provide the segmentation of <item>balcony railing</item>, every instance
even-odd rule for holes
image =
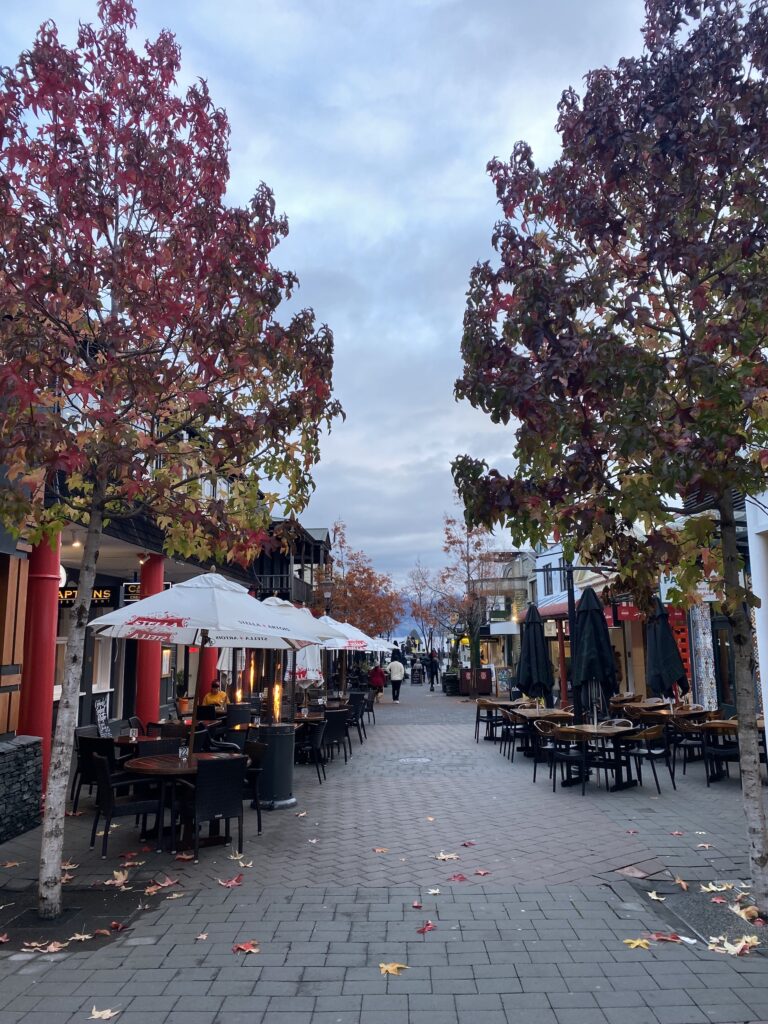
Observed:
[[[263,575],[258,578],[256,595],[260,600],[273,595],[290,601],[311,604],[313,596],[313,587],[305,581],[288,573],[283,574]]]

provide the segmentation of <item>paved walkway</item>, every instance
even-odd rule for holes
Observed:
[[[249,813],[242,884],[230,889],[217,884],[241,872],[220,850],[205,850],[197,866],[142,850],[126,824],[111,837],[108,862],[86,852],[88,814],[68,821],[66,852],[78,865],[73,886],[100,885],[120,863],[120,852],[137,851],[130,882],[143,906],[127,932],[53,954],[23,954],[13,937],[0,950],[0,1024],[60,1024],[86,1020],[92,1007],[120,1009],[117,1024],[441,1024],[524,1022],[528,1024],[732,1024],[768,1020],[768,961],[759,951],[740,959],[706,951],[706,944],[653,943],[649,949],[631,949],[622,941],[656,931],[690,933],[641,890],[655,887],[678,905],[687,898],[671,881],[676,874],[692,882],[690,899],[700,880],[737,879],[746,873],[739,788],[734,779],[706,789],[701,765],[693,765],[674,793],[662,771],[662,796],[649,786],[612,795],[592,785],[583,800],[577,790],[551,792],[544,769],[534,787],[531,762],[519,755],[512,767],[490,743],[473,743],[474,705],[406,684],[401,705],[383,704],[362,748],[354,739],[351,763],[334,762],[322,787],[311,768],[296,769],[300,816],[290,810],[265,815],[263,836],[256,837],[255,815]],[[0,848],[0,862],[19,861],[18,868],[0,869],[1,900],[34,878],[38,835],[32,834]],[[167,872],[180,883],[149,897],[142,894],[146,884]],[[398,976],[383,976],[378,965],[392,961],[410,966]],[[257,939],[260,953],[232,953],[233,944]],[[458,854],[459,861],[435,859],[442,852]],[[638,888],[628,876],[650,876]],[[429,919],[436,930],[416,932]],[[185,895],[168,902],[171,890]]]

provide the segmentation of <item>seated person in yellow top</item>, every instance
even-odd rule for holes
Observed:
[[[211,685],[211,690],[203,697],[202,706],[215,706],[223,710],[227,707],[227,694],[222,690],[218,681],[214,681]]]

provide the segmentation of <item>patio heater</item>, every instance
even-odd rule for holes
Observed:
[[[268,699],[270,722],[260,728],[259,740],[266,743],[267,747],[262,763],[262,775],[260,783],[260,800],[263,808],[269,810],[283,809],[295,806],[297,801],[293,793],[294,743],[295,735],[293,715],[287,723],[281,723],[283,687],[281,682],[282,670],[282,658],[270,660]],[[290,656],[295,657],[292,651]]]

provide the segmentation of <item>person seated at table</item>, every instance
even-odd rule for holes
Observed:
[[[227,696],[220,686],[219,681],[213,681],[211,685],[211,690],[203,697],[202,706],[214,706],[218,709],[224,711],[227,704]]]

